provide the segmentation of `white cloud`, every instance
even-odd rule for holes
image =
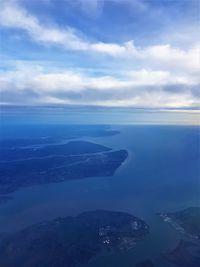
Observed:
[[[186,69],[190,71],[199,71],[200,69],[200,43],[199,43],[197,44],[196,44],[191,48],[187,51],[182,50],[178,48],[172,48],[170,44],[164,45],[159,45],[148,47],[142,51],[141,55],[142,54],[143,58],[149,59],[155,62],[156,65],[160,64],[160,66],[168,66],[169,68],[173,68]]]
[[[75,3],[79,5],[81,9],[84,13],[85,14],[90,17],[95,18],[99,17],[103,11],[104,1],[104,0],[74,0]]]
[[[76,70],[52,69],[47,71],[43,65],[21,63],[16,65],[16,69],[10,71],[2,72],[0,75],[1,98],[3,103],[11,103],[17,100],[18,104],[23,104],[24,98],[34,104],[43,103],[91,104],[100,105],[122,106],[149,107],[188,107],[197,105],[199,98],[195,91],[200,81],[193,80],[191,75],[183,76],[165,71],[156,71],[144,69],[137,71],[119,72],[119,76],[104,76],[94,77],[91,73],[81,72]]]
[[[7,103],[16,102],[23,105],[24,98],[31,103],[56,103],[79,104],[92,104],[109,106],[173,107],[188,107],[197,106],[199,100],[198,87],[200,83],[200,77],[199,73],[200,65],[200,47],[198,42],[194,43],[191,47],[186,50],[167,44],[157,45],[142,47],[137,47],[132,40],[121,44],[113,43],[106,43],[99,41],[94,42],[85,37],[79,35],[76,30],[69,27],[61,28],[56,25],[46,25],[40,22],[38,18],[34,16],[21,7],[9,1],[2,1],[0,4],[0,26],[10,28],[19,29],[27,33],[33,41],[46,45],[53,45],[60,46],[66,50],[80,51],[97,55],[97,59],[104,61],[105,65],[110,62],[115,66],[115,76],[109,69],[106,75],[96,76],[92,73],[86,71],[62,69],[32,63],[26,64],[24,62],[16,64],[12,71],[8,70],[0,73],[0,86],[2,102]],[[121,71],[124,65],[130,65],[127,71]]]
[[[112,43],[94,42],[89,41],[88,38],[79,37],[78,33],[73,29],[69,27],[61,28],[55,25],[43,25],[38,19],[38,18],[30,14],[24,9],[8,1],[3,1],[0,5],[0,25],[4,27],[21,29],[27,33],[34,41],[45,44],[59,45],[65,49],[68,49],[78,51],[85,51],[89,53],[102,54],[108,55],[121,60],[125,59],[129,61],[139,62],[145,65],[145,67],[150,66],[150,67],[154,66],[161,69],[175,69],[177,68],[189,71],[199,71],[200,67],[200,47],[199,43],[194,44],[187,50],[183,50],[179,48],[173,48],[170,44],[149,46],[140,48],[135,46],[133,39],[123,44]]]
[[[42,25],[36,17],[30,14],[24,9],[18,6],[13,3],[7,2],[2,2],[0,12],[0,25],[6,27],[11,28],[15,28],[23,30],[27,32],[34,41],[46,43],[57,44],[63,45],[66,48],[70,49],[83,50],[87,49],[87,43],[83,41],[75,34],[71,28],[61,29],[55,26],[48,26]]]
[[[69,3],[69,1],[68,0],[64,0],[69,4],[74,5],[78,8],[87,16],[91,18],[97,18],[101,16],[103,12],[104,6],[104,4],[106,4],[109,2],[116,4],[121,5],[125,4],[129,6],[130,9],[136,10],[140,12],[143,12],[148,10],[148,8],[147,4],[143,2],[143,0],[99,0],[74,0]]]
[[[67,49],[77,50],[84,51],[91,51],[109,54],[114,55],[123,54],[128,47],[128,45],[108,44],[100,42],[95,43],[91,43],[86,40],[81,39],[78,35],[75,30],[67,26],[67,27],[61,29],[55,25],[44,25],[34,16],[30,14],[24,9],[20,7],[13,3],[7,2],[2,2],[0,10],[0,25],[4,27],[20,29],[28,33],[31,38],[35,41],[43,43],[60,45]]]
[[[163,91],[157,92],[151,92],[151,93],[143,91],[140,95],[134,96],[130,95],[129,99],[117,99],[114,101],[110,99],[109,99],[102,101],[97,100],[95,103],[96,105],[116,107],[135,107],[156,108],[186,108],[192,106],[195,101],[195,99],[191,94],[187,93],[182,94],[182,95],[178,94],[174,94],[172,95],[168,93]],[[87,103],[90,104],[92,103]]]

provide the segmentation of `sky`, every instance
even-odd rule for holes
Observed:
[[[128,107],[150,109],[198,110],[200,102],[200,1],[196,0],[44,0],[0,0],[0,103],[6,105],[79,105],[114,107]]]

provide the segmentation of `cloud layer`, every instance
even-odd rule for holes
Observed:
[[[45,66],[30,64],[26,65],[24,62],[17,65],[16,69],[0,75],[1,93],[3,103],[23,103],[24,97],[27,103],[40,104],[44,103],[65,104],[77,104],[115,106],[156,107],[173,107],[171,108],[197,106],[199,96],[198,93],[198,87],[199,81],[197,77],[196,81],[191,75],[183,76],[175,75],[166,71],[156,71],[144,69],[137,71],[129,71],[120,73],[120,78],[113,76],[100,76],[96,77],[90,73],[81,72],[76,70],[52,69],[46,73]]]
[[[28,63],[25,61],[12,61],[12,66],[7,70],[0,73],[1,102],[5,104],[10,104],[15,103],[22,104],[24,99],[31,104],[54,103],[118,106],[155,107],[197,107],[199,100],[199,87],[200,81],[199,77],[200,63],[200,47],[198,42],[193,43],[189,48],[185,49],[178,47],[174,47],[170,44],[164,44],[148,45],[140,47],[135,45],[134,41],[130,40],[121,43],[96,41],[67,25],[61,27],[55,23],[47,23],[41,22],[39,18],[28,11],[14,1],[2,1],[0,5],[0,26],[4,29],[21,31],[17,34],[23,35],[26,34],[31,41],[43,46],[51,46],[55,49],[60,49],[68,53],[72,52],[86,55],[91,58],[95,58],[94,64],[98,63],[98,60],[108,66],[106,70],[106,75],[97,75],[86,70],[80,72],[78,68],[55,68],[54,64],[50,64],[47,69],[45,63],[36,64],[34,61]],[[97,1],[90,8],[96,9]],[[113,65],[116,66],[114,75],[113,73]],[[112,68],[108,70],[111,62]]]

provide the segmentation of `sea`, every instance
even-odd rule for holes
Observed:
[[[91,260],[86,267],[132,267],[138,262],[148,259],[152,260],[157,267],[174,267],[162,257],[166,251],[176,247],[180,239],[187,238],[170,225],[162,221],[157,213],[178,211],[189,207],[200,206],[200,127],[188,125],[137,125],[110,124],[106,126],[107,131],[117,131],[117,134],[105,136],[80,136],[75,140],[84,140],[110,147],[115,150],[124,149],[128,150],[128,158],[117,170],[112,177],[93,177],[77,180],[73,180],[60,183],[53,183],[22,188],[11,194],[12,198],[4,203],[0,204],[0,232],[14,232],[41,221],[67,216],[74,216],[82,212],[101,209],[107,210],[128,212],[145,220],[150,227],[150,233],[133,248],[127,251],[109,252],[104,252]],[[8,124],[2,122],[1,135],[1,143],[5,139],[11,139],[24,138],[32,140],[33,136],[40,138],[53,138],[55,144],[66,141],[64,134],[67,127],[71,126],[66,123],[52,123],[50,128],[46,128],[44,122],[24,123],[13,122]],[[57,136],[58,130],[63,134],[61,139],[61,135]],[[102,127],[96,124],[92,127]],[[80,129],[85,126],[81,124]]]

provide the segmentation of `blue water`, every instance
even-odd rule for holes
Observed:
[[[199,165],[200,155],[200,128],[191,126],[121,126],[113,125],[110,130],[118,130],[121,134],[104,137],[92,137],[86,136],[78,139],[94,142],[116,149],[127,149],[129,153],[128,159],[117,171],[113,177],[105,177],[91,178],[61,183],[36,186],[22,189],[12,194],[13,199],[4,204],[0,205],[0,231],[14,231],[37,222],[61,216],[74,215],[87,210],[103,209],[129,212],[144,219],[150,226],[150,234],[133,249],[129,251],[112,254],[106,254],[100,255],[89,263],[87,267],[131,267],[138,261],[150,258],[161,267],[173,266],[163,260],[161,254],[170,248],[174,247],[182,236],[168,224],[163,223],[155,213],[165,211],[174,211],[193,206],[200,206],[200,169]],[[3,136],[13,137],[23,135],[25,129],[27,138],[32,136],[36,126],[28,125],[28,129],[23,128],[15,133],[11,126],[3,131]],[[56,126],[47,131],[37,131],[37,135],[41,137],[52,135],[59,143],[62,138],[57,136]],[[62,133],[61,125],[60,131]]]

